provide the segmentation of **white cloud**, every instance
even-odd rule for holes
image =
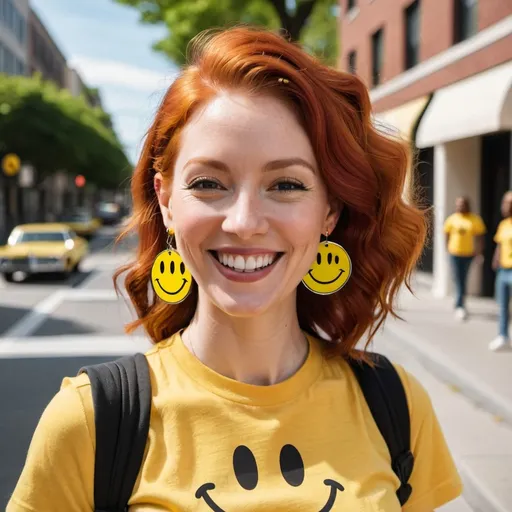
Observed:
[[[75,56],[70,61],[70,65],[77,70],[86,83],[96,86],[115,85],[147,92],[153,92],[168,88],[177,75],[177,71],[173,70],[166,73],[159,72],[149,69],[129,65],[119,61],[99,59],[83,56]]]

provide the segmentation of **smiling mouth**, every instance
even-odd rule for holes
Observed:
[[[211,490],[215,489],[215,484],[211,483],[205,483],[198,488],[194,496],[198,499],[202,498],[212,511],[217,512],[226,512],[217,505],[208,493]],[[330,487],[330,492],[329,497],[326,503],[318,512],[330,512],[336,500],[337,492],[345,491],[343,485],[331,479],[327,479],[323,481],[325,485]]]
[[[174,292],[170,292],[165,289],[161,284],[159,279],[158,278],[154,280],[158,283],[158,284],[161,290],[170,295],[175,295],[182,291],[182,290],[188,281],[184,277],[182,284],[178,290]]]
[[[313,277],[311,269],[308,273],[310,276],[316,283],[324,285],[331,284],[338,280],[341,275],[345,272],[344,270],[340,269],[340,271],[337,277],[329,281],[320,281]]]

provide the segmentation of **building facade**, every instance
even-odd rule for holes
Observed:
[[[27,41],[28,29],[29,5],[29,0],[0,0],[0,73],[4,73],[10,75],[25,75],[27,72],[27,59],[28,45]]]
[[[39,72],[44,80],[52,81],[59,87],[64,89],[67,85],[67,70],[66,59],[51,36],[43,23],[34,11],[30,10],[28,21],[28,65],[29,69],[28,74],[31,76],[35,73]]]
[[[494,273],[489,266],[494,248],[493,236],[500,218],[500,200],[504,192],[512,187],[511,145],[512,115],[512,0],[340,0],[341,50],[339,68],[357,74],[369,87],[376,123],[392,128],[409,141],[418,158],[410,179],[420,185],[426,203],[433,206],[433,235],[423,255],[418,269],[431,276],[432,292],[441,298],[451,291],[450,264],[446,251],[443,225],[445,218],[453,212],[455,198],[462,195],[470,197],[473,211],[481,214],[487,226],[485,262],[481,267],[473,266],[470,281],[470,292],[491,297],[494,291]]]

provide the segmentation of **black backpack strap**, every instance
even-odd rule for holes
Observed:
[[[151,385],[148,364],[144,354],[135,354],[114,361],[80,368],[79,373],[87,373],[91,382],[92,396],[94,405],[96,436],[96,445],[94,483],[95,512],[121,512],[126,510],[143,460],[149,427],[151,403]]]
[[[368,363],[350,360],[349,363],[358,381],[377,426],[387,444],[391,456],[392,468],[402,484],[396,493],[402,506],[406,503],[412,493],[412,488],[408,482],[411,475],[414,463],[414,458],[410,448],[411,441],[409,408],[404,388],[399,375],[393,365],[385,356],[374,353],[366,353],[376,365],[372,368]]]

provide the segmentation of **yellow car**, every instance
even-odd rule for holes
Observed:
[[[100,219],[94,217],[86,211],[78,211],[69,215],[63,216],[62,222],[66,224],[76,233],[80,236],[89,239],[93,236],[102,225]]]
[[[14,272],[21,271],[27,275],[39,273],[61,273],[65,275],[77,270],[81,261],[88,252],[88,242],[79,236],[64,223],[41,223],[39,224],[26,224],[15,227],[10,235],[6,246],[0,247],[0,271],[6,281],[12,282]]]

